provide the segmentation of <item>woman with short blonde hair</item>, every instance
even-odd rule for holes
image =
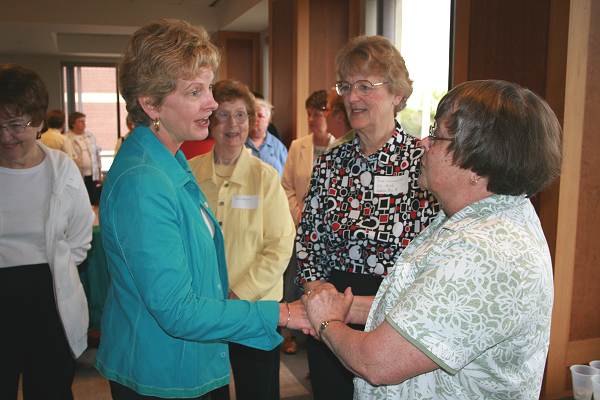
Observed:
[[[179,147],[186,140],[201,140],[207,136],[210,120],[218,105],[212,97],[212,85],[219,58],[218,52],[203,29],[178,20],[160,20],[140,28],[132,37],[120,68],[120,78],[123,95],[136,126],[120,149],[106,178],[100,208],[100,223],[111,283],[104,309],[102,323],[102,338],[96,359],[96,367],[109,380],[113,399],[178,398],[202,398],[208,393],[229,383],[228,341],[264,350],[274,349],[281,341],[277,326],[306,326],[302,305],[280,303],[274,300],[255,302],[228,299],[229,285],[221,227],[208,205],[206,198],[199,188]]]

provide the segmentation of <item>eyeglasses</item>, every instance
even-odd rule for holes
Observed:
[[[224,111],[216,111],[214,114],[215,117],[219,122],[224,123],[228,122],[232,118],[237,124],[242,124],[248,121],[248,116],[247,112],[243,111],[237,111],[232,114],[228,112]]]
[[[351,93],[352,89],[356,89],[361,96],[367,96],[373,92],[373,90],[382,85],[389,84],[385,81],[381,82],[373,83],[367,80],[359,80],[353,83],[350,83],[346,81],[339,81],[335,84],[335,88],[338,95],[343,96]]]
[[[452,142],[456,140],[453,138],[440,137],[438,136],[439,134],[437,129],[437,125],[435,122],[431,127],[430,125],[428,138],[432,141],[437,141],[435,140],[442,141],[447,141]]]
[[[26,123],[15,122],[11,122],[7,124],[0,124],[0,132],[3,131],[13,135],[18,135],[23,133],[27,127],[31,127],[32,121],[30,121]]]

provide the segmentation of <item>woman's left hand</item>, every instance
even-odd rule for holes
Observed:
[[[344,322],[346,319],[352,305],[353,300],[353,296],[350,286],[341,294],[333,285],[326,283],[319,286],[313,290],[309,290],[302,298],[309,319],[313,328],[314,332],[318,332],[320,324],[324,321],[338,320]]]

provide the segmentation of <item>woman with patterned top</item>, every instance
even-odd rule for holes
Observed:
[[[412,85],[403,59],[397,49],[385,38],[378,36],[353,38],[339,53],[336,60],[338,77],[337,91],[343,98],[352,130],[335,144],[332,149],[318,158],[314,165],[310,185],[296,239],[299,281],[308,293],[329,280],[340,292],[350,285],[355,293],[366,296],[375,294],[383,277],[389,273],[397,257],[413,238],[425,228],[436,214],[437,203],[429,193],[420,189],[417,183],[419,160],[423,152],[416,139],[405,133],[395,119],[396,113],[403,109],[412,91]],[[308,344],[308,356],[311,381],[315,399],[351,398],[353,390],[352,376],[323,344],[311,339]],[[361,331],[364,326],[354,326]]]
[[[541,225],[529,198],[558,176],[561,161],[560,125],[550,107],[531,91],[505,81],[472,81],[457,86],[440,101],[429,137],[421,142],[425,152],[418,184],[435,194],[443,210],[432,224],[403,251],[391,273],[385,278],[374,300],[353,296],[349,289],[343,296],[330,285],[322,285],[304,298],[311,323],[318,328],[320,337],[355,375],[354,399],[535,399],[539,397],[549,340],[553,290],[551,257]],[[365,333],[348,329],[342,321],[366,323]]]

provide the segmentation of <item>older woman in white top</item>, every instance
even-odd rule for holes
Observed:
[[[43,398],[72,399],[71,386],[74,377],[75,360],[87,346],[88,313],[86,300],[76,266],[85,259],[91,241],[94,216],[82,179],[73,161],[63,152],[51,149],[36,141],[46,113],[48,95],[44,84],[35,72],[16,65],[0,64],[0,188],[0,317],[2,321],[0,332],[0,399],[16,399],[19,375],[23,378],[23,396],[25,400]]]

